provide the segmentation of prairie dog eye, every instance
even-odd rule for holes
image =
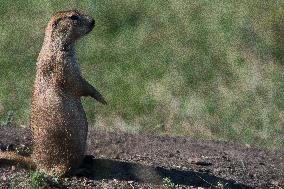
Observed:
[[[78,20],[79,18],[79,16],[75,15],[70,16],[70,19],[73,20]]]

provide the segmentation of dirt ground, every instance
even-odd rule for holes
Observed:
[[[103,131],[96,129],[90,129],[87,154],[95,157],[88,156],[84,162],[83,167],[88,167],[84,177],[77,176],[62,179],[62,183],[58,184],[52,181],[46,180],[44,188],[146,188],[153,189],[166,188],[162,181],[166,178],[170,178],[171,182],[183,188],[201,187],[206,188],[275,188],[279,189],[284,188],[284,151],[276,150],[262,150],[247,146],[215,141],[208,141],[198,140],[186,137],[153,136],[151,135],[136,135],[124,133],[114,133]],[[10,165],[5,162],[0,162],[0,188],[31,188],[31,175],[32,171],[25,169],[18,165]],[[0,127],[0,147],[3,152],[5,149],[13,150],[17,149],[24,154],[31,146],[31,136],[28,128],[4,127]]]

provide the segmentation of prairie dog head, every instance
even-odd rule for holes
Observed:
[[[75,10],[71,10],[67,11],[57,12],[51,19],[49,23],[46,31],[46,35],[48,35],[50,41],[56,43],[59,45],[63,45],[63,46],[72,44],[73,43],[78,39],[88,33],[94,28],[95,22],[93,18],[89,16],[82,14],[79,12]]]

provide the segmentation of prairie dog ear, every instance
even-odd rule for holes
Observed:
[[[58,20],[54,21],[52,24],[52,28],[55,29],[57,28],[58,24]]]
[[[52,28],[54,29],[58,28],[59,24],[60,26],[60,21],[63,19],[60,18],[56,20],[52,23]]]
[[[62,21],[61,19],[59,20],[53,24],[53,30],[54,28],[56,32],[61,33],[65,33],[69,31],[70,29],[70,28],[69,24],[64,21]]]

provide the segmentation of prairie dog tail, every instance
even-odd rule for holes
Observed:
[[[18,154],[14,152],[0,152],[0,163],[3,162],[9,162],[22,165],[23,166],[34,170],[35,168],[36,170],[36,165],[32,159],[30,158],[32,157],[26,157]]]

